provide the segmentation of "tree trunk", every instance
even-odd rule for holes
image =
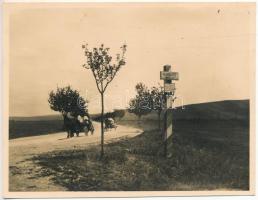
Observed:
[[[63,118],[63,128],[65,132],[66,130],[67,134],[67,138],[71,137],[70,136],[70,134],[66,127],[65,120],[65,116],[66,115],[62,114]]]
[[[102,91],[101,96],[101,109],[102,107],[101,112],[101,158],[103,157],[104,153],[104,94]]]

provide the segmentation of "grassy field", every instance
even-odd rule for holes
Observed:
[[[37,121],[29,120],[9,120],[9,139],[32,136],[42,135],[54,133],[63,131],[63,120],[56,119],[54,120],[41,120]]]
[[[155,121],[151,122],[120,122],[133,126],[138,126],[145,130],[142,134],[134,138],[123,140],[105,145],[105,155],[102,161],[99,157],[99,146],[77,150],[55,151],[45,153],[33,158],[33,162],[43,167],[37,176],[50,176],[55,183],[64,187],[71,191],[107,191],[114,190],[118,191],[163,190],[248,190],[249,186],[249,126],[245,121],[235,120],[180,120],[174,122],[174,134],[168,141],[168,157],[164,159],[162,142],[160,131],[156,129],[157,125]]]

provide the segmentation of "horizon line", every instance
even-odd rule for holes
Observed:
[[[217,101],[203,102],[198,103],[186,104],[175,107],[176,108],[182,107],[185,106],[195,105],[199,104],[212,103],[220,102],[231,101],[250,101],[250,99],[233,99],[229,100],[219,100]],[[34,117],[38,117],[53,116],[61,116],[60,113],[55,113],[57,114],[53,114],[39,115],[23,116],[19,115],[18,117],[18,115],[14,116],[9,116],[9,118],[16,117],[29,118]],[[128,108],[121,108],[119,109],[113,109],[116,110],[128,110]],[[92,115],[97,115],[101,113],[99,113],[89,113]],[[110,112],[111,111],[108,111],[104,113]]]

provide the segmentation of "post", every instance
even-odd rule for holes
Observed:
[[[179,76],[177,72],[173,72],[171,71],[171,67],[170,65],[166,65],[163,67],[163,71],[160,72],[160,79],[163,80],[164,80],[164,99],[165,103],[164,110],[165,110],[164,115],[164,134],[163,132],[164,138],[164,155],[166,158],[167,154],[167,140],[172,134],[172,113],[168,113],[169,108],[171,107],[172,99],[171,98],[174,94],[176,88],[174,83],[172,83],[172,80],[178,80],[179,78]],[[171,119],[171,123],[170,121],[168,125],[168,116],[170,117],[169,119]]]
[[[166,92],[164,93],[165,99],[165,108],[164,123],[164,156],[167,157],[167,113],[168,109],[167,102],[168,104],[167,100],[168,101],[167,97],[167,93]],[[168,72],[171,71],[171,66],[169,65],[165,65],[164,67],[163,65],[163,70],[164,72]],[[164,89],[166,84],[171,84],[172,81],[168,79],[165,79],[164,82]]]
[[[164,121],[164,135],[163,133],[164,139],[164,157],[167,157],[167,96],[168,95],[164,94],[165,98],[165,106]]]
[[[158,126],[160,132],[161,129],[161,112],[162,111],[158,110],[158,119],[159,123]]]
[[[102,91],[101,96],[101,108],[102,106],[101,113],[101,158],[103,157],[104,153],[104,94]]]

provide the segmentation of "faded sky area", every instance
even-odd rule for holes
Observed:
[[[134,88],[137,82],[142,82],[151,87],[163,83],[159,79],[159,71],[163,69],[163,65],[168,64],[172,65],[172,70],[179,72],[180,79],[176,84],[177,89],[176,94],[180,97],[175,105],[186,104],[232,99],[250,99],[250,83],[255,63],[255,4],[238,3],[194,4],[179,4],[71,4],[26,4],[6,5],[5,9],[9,22],[9,77],[10,116],[28,116],[54,114],[50,109],[47,101],[49,92],[59,86],[71,85],[74,89],[78,89],[84,97],[90,101],[89,109],[92,114],[100,111],[100,98],[91,72],[81,66],[86,61],[81,47],[83,42],[88,43],[90,48],[98,46],[102,43],[111,48],[113,55],[119,52],[119,48],[124,42],[129,46],[126,54],[126,64],[121,70],[107,89],[105,102],[106,110],[111,110],[115,108],[124,108],[128,106],[128,102],[135,93]]]

